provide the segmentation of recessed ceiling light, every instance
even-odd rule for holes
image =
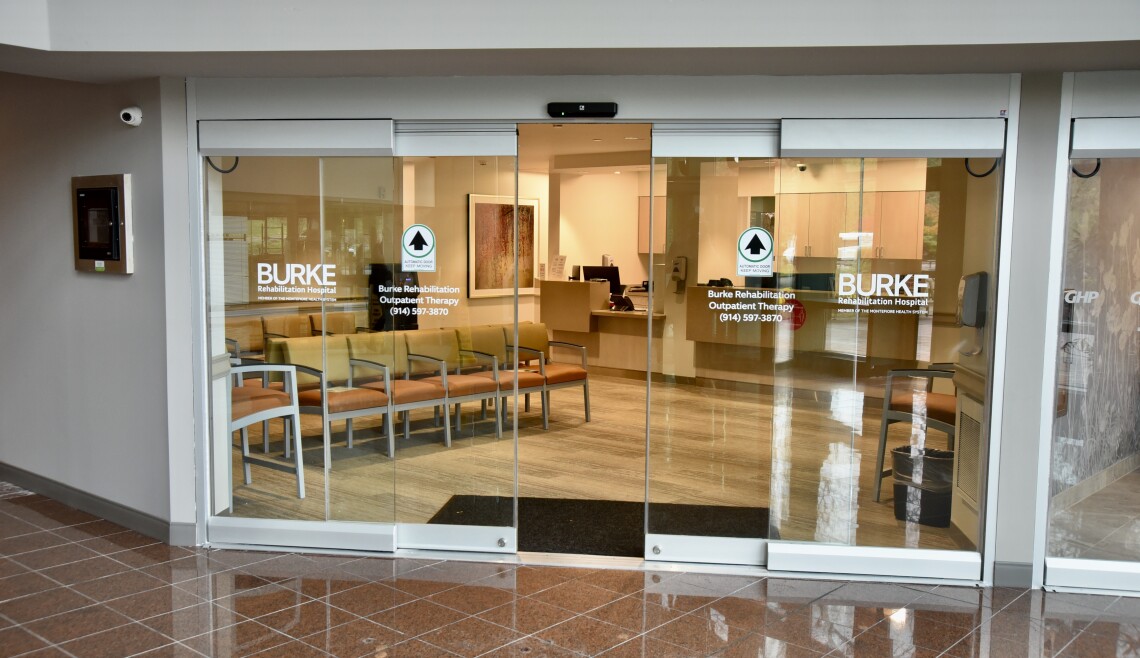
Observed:
[[[590,141],[596,142],[600,142],[603,140],[600,138],[592,138],[592,140]]]
[[[640,137],[632,136],[627,136],[623,139],[630,141],[637,141],[641,139]]]
[[[612,173],[616,174],[620,174],[623,172],[619,171],[615,171]]]

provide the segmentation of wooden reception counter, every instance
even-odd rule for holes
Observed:
[[[540,319],[553,333],[553,339],[587,346],[588,365],[616,369],[645,371],[649,315],[643,311],[614,311],[609,309],[609,290],[607,282],[541,281]],[[662,313],[653,313],[654,369],[660,371],[662,322],[666,316]]]
[[[821,291],[691,286],[686,289],[686,338],[694,342],[767,348],[776,347],[778,333],[781,342],[788,341],[785,346],[799,352],[861,353],[881,358],[913,361],[916,357],[918,316],[898,298],[874,298],[876,302],[855,314],[852,307],[842,304],[833,292]]]

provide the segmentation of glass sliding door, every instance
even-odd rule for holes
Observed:
[[[213,355],[211,467],[213,501],[210,541],[381,550],[403,547],[514,551],[515,458],[512,373],[515,363],[506,348],[516,329],[515,162],[514,156],[251,156],[214,150],[204,159],[209,293],[209,344]],[[476,263],[490,262],[491,281],[467,266],[476,199],[494,201],[493,212],[475,235],[484,237],[490,251]],[[475,289],[494,289],[494,297]]]
[[[1140,159],[1133,157],[1073,157],[1068,183],[1068,206],[1064,236],[1062,289],[1055,292],[1061,301],[1053,432],[1046,574],[1046,585],[1117,590],[1140,590],[1140,567],[1137,550],[1140,533],[1140,398],[1140,218],[1137,211]],[[1074,151],[1082,141],[1084,125],[1078,119],[1074,129]],[[1124,142],[1128,131],[1116,130],[1112,139]]]
[[[769,569],[980,579],[988,450],[986,426],[992,364],[1002,166],[995,158],[927,158],[917,154],[912,158],[756,157],[657,157],[653,164],[666,196],[664,267],[655,268],[653,311],[662,314],[661,363],[651,379],[647,559],[767,564]]]
[[[786,495],[774,520],[782,540],[813,543],[770,545],[769,568],[979,579],[988,447],[985,428],[991,377],[998,224],[1002,175],[1000,162],[990,159],[918,158],[802,158],[782,160],[777,215],[778,283],[793,294],[804,321],[788,323],[777,346],[772,433],[791,437],[773,444],[773,499]],[[820,559],[846,554],[839,547],[855,547],[846,559],[822,565]]]

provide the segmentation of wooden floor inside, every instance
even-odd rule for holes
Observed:
[[[958,530],[896,520],[890,479],[883,483],[882,503],[873,502],[875,461],[879,432],[878,404],[838,384],[832,391],[779,387],[747,392],[695,385],[654,383],[650,408],[649,495],[652,502],[769,507],[774,529],[782,539],[874,546],[975,550]],[[253,465],[251,485],[242,484],[240,454],[234,449],[234,516],[272,518],[425,523],[455,494],[510,496],[514,493],[515,451],[510,422],[505,425],[503,439],[495,439],[493,417],[482,419],[477,405],[467,405],[449,448],[444,447],[442,426],[436,427],[430,410],[413,413],[411,439],[398,438],[396,460],[388,459],[379,417],[356,420],[354,448],[346,448],[342,423],[335,423],[331,443],[332,464],[326,481],[319,418],[303,417],[306,499],[297,499],[294,475]],[[582,388],[553,390],[549,430],[542,430],[539,400],[535,395],[530,410],[518,413],[518,487],[520,496],[644,501],[646,489],[646,386],[644,380],[590,375],[591,423],[584,422]],[[902,423],[891,426],[888,450],[895,445],[925,442],[922,430]],[[270,457],[282,461],[281,422],[276,420],[271,427]],[[251,428],[251,451],[261,455],[261,431]],[[930,447],[945,448],[945,435],[931,431]],[[515,406],[507,406],[513,422]]]

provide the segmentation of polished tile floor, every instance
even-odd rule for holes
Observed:
[[[375,658],[481,656],[741,657],[856,656],[1077,656],[1140,656],[1140,599],[1033,591],[808,580],[671,571],[596,569],[422,559],[289,554],[171,547],[45,497],[0,484],[0,657],[253,656]]]

